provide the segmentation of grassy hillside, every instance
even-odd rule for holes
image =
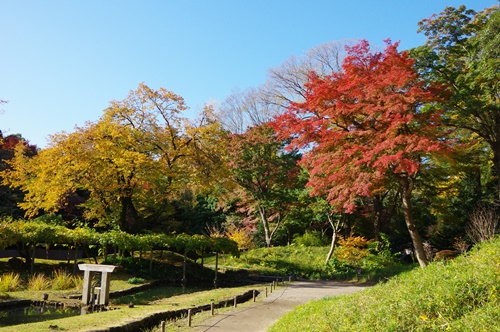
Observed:
[[[326,298],[299,307],[279,320],[269,331],[273,332],[302,331],[500,331],[500,239],[483,244],[466,255],[447,262],[432,263],[426,269],[416,269],[398,276],[385,283],[352,295],[334,298]]]
[[[401,264],[399,260],[387,250],[367,249],[367,254],[355,264],[351,261],[334,257],[326,265],[325,260],[329,247],[298,246],[293,245],[284,247],[260,248],[243,253],[239,257],[225,256],[219,259],[219,267],[233,269],[247,269],[250,274],[278,275],[285,276],[294,275],[300,278],[317,279],[340,280],[379,281],[405,271],[413,269],[417,265],[409,264]],[[215,264],[215,258],[207,258],[206,263],[211,265]]]

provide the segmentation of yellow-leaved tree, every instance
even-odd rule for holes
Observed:
[[[60,133],[52,136],[49,146],[33,158],[26,157],[21,146],[17,150],[10,169],[2,174],[5,184],[19,188],[26,192],[26,200],[20,204],[28,217],[35,217],[41,212],[55,212],[63,208],[70,196],[78,192],[85,194],[86,200],[82,205],[86,219],[97,220],[104,226],[134,233],[140,230],[144,224],[158,221],[172,213],[171,202],[178,194],[188,188],[196,192],[208,188],[220,179],[226,178],[223,165],[225,133],[220,125],[211,119],[209,107],[205,110],[197,123],[189,121],[181,115],[187,108],[182,97],[162,88],[154,91],[142,82],[136,91],[131,91],[123,101],[112,101],[98,122],[90,122],[70,133]]]

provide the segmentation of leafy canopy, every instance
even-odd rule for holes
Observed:
[[[351,212],[355,209],[357,198],[371,196],[387,187],[392,180],[413,179],[425,161],[424,157],[445,148],[440,139],[444,135],[439,126],[441,115],[425,105],[437,101],[439,89],[424,84],[413,69],[413,61],[406,52],[401,53],[397,51],[398,44],[391,44],[388,40],[385,52],[371,53],[368,42],[364,41],[348,50],[348,56],[343,63],[342,71],[321,77],[312,72],[304,103],[295,103],[272,124],[280,138],[291,138],[290,147],[307,150],[301,162],[311,174],[308,185],[312,188],[312,194],[318,196],[326,194],[329,201],[337,210]]]
[[[157,222],[171,213],[170,201],[187,188],[202,190],[221,177],[221,168],[217,166],[223,159],[222,145],[226,134],[216,122],[210,120],[208,109],[199,123],[191,123],[181,116],[186,107],[181,97],[163,88],[154,90],[141,83],[136,91],[131,91],[127,99],[111,102],[99,121],[78,128],[72,133],[53,134],[50,145],[33,158],[28,158],[20,146],[11,164],[12,168],[4,174],[5,184],[20,188],[27,193],[25,201],[20,204],[30,218],[43,211],[55,212],[64,207],[69,197],[79,192],[86,192],[87,198],[83,205],[85,219],[98,220],[101,224],[130,232],[138,232],[144,222]]]

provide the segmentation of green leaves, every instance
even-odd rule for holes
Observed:
[[[449,98],[443,102],[446,111],[444,115],[447,123],[455,127],[463,129],[473,135],[477,135],[489,145],[493,154],[492,160],[497,173],[500,173],[500,121],[498,115],[500,108],[499,92],[500,88],[499,56],[500,44],[500,13],[497,5],[478,12],[473,11],[461,6],[458,8],[448,7],[441,13],[419,23],[420,29],[427,37],[426,45],[411,51],[412,55],[416,60],[416,67],[427,82],[439,82],[447,85]]]
[[[229,168],[232,173],[232,179],[238,186],[235,191],[240,201],[241,210],[246,212],[252,220],[260,220],[264,227],[266,245],[270,246],[274,232],[282,220],[289,212],[297,200],[295,189],[302,184],[299,180],[300,168],[297,163],[300,157],[296,151],[284,151],[285,142],[276,138],[272,129],[267,124],[250,128],[243,134],[232,134],[228,148],[229,160]],[[269,225],[273,219],[276,226],[272,232]]]
[[[66,245],[75,247],[96,245],[102,248],[107,247],[113,247],[120,251],[126,251],[149,250],[165,248],[177,249],[180,252],[192,252],[196,251],[205,252],[217,252],[237,255],[239,252],[237,243],[227,238],[212,238],[202,235],[193,235],[181,234],[177,235],[155,234],[134,235],[121,231],[114,230],[102,233],[99,233],[92,229],[86,228],[69,229],[63,226],[31,221],[6,219],[4,218],[0,223],[0,248],[5,248],[12,245],[20,243],[35,246],[42,244],[49,245]]]

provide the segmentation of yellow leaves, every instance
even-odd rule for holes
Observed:
[[[500,290],[498,289],[497,288],[494,284],[490,290],[489,295],[489,301],[494,302],[498,301],[498,297]]]
[[[233,224],[232,224],[227,227],[226,234],[228,238],[236,242],[239,250],[247,250],[252,248],[253,246],[252,238],[250,233],[247,229],[243,228],[238,228]]]
[[[352,264],[355,265],[364,257],[369,253],[368,244],[372,241],[360,236],[350,236],[347,238],[339,237],[339,246],[341,247],[336,250],[336,255],[339,259],[348,261]]]
[[[33,158],[29,158],[19,151],[12,162],[13,170],[9,172],[6,183],[26,191],[26,200],[21,204],[28,216],[35,216],[39,210],[54,211],[67,204],[66,198],[78,189],[84,189],[90,196],[84,204],[86,216],[110,221],[119,213],[124,196],[131,201],[135,210],[141,212],[165,208],[160,206],[169,197],[188,188],[197,191],[209,188],[218,182],[228,178],[223,166],[226,135],[219,123],[207,119],[195,125],[178,115],[187,108],[182,97],[163,88],[154,91],[142,82],[135,91],[131,91],[127,98],[121,101],[112,101],[98,122],[89,122],[70,133],[64,132],[52,135],[48,147]]]

